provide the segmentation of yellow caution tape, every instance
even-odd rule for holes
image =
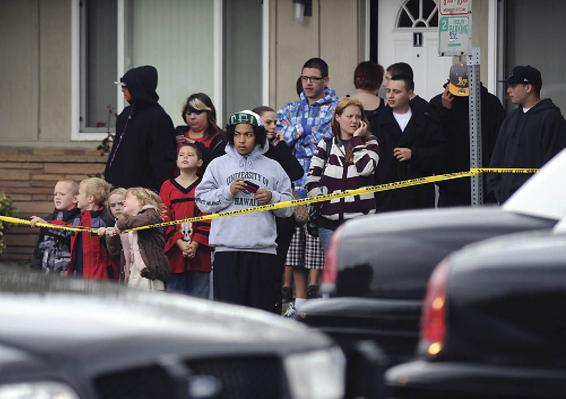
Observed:
[[[298,199],[263,205],[255,207],[212,214],[195,217],[169,221],[156,224],[138,227],[122,231],[122,233],[176,225],[188,222],[194,222],[247,214],[258,212],[270,211],[300,205],[306,205],[336,199],[364,194],[393,190],[408,187],[474,176],[484,173],[509,173],[532,174],[539,170],[535,168],[472,168],[468,171],[428,176],[395,182],[371,186],[307,198]],[[96,233],[97,229],[85,227],[72,227],[40,223],[38,223],[34,226],[72,231]],[[9,223],[30,225],[30,222],[27,220],[4,216],[0,216],[0,220]]]
[[[96,230],[86,227],[73,227],[53,224],[47,223],[36,223],[33,227],[42,227],[61,230],[77,232],[90,232]],[[0,215],[0,222],[4,222],[13,224],[30,225],[32,223],[28,220],[13,217],[5,216]]]

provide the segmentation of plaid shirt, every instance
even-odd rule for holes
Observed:
[[[305,183],[310,166],[311,157],[316,153],[317,144],[324,138],[328,138],[332,137],[331,123],[335,108],[339,100],[334,89],[326,88],[324,97],[309,105],[304,93],[301,93],[299,101],[290,102],[282,108],[277,111],[277,128],[282,133],[287,144],[292,148],[293,154],[302,166],[305,173],[302,177],[294,182],[296,191],[300,197],[306,197]]]

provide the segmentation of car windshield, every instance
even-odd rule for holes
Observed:
[[[566,180],[566,150],[562,150],[537,173],[531,178],[503,205],[503,210],[550,219],[560,220],[566,217],[566,189],[563,185]]]

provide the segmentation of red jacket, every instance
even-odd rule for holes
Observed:
[[[67,274],[72,276],[80,272],[77,268],[77,259],[78,251],[82,251],[82,274],[77,275],[88,279],[105,280],[118,280],[119,276],[119,271],[116,266],[116,262],[111,261],[106,247],[105,238],[92,233],[84,232],[79,232],[71,237],[71,242],[70,246],[71,258]],[[96,211],[82,211],[80,217],[80,226],[96,228],[114,226],[114,220],[106,213],[104,207]],[[81,240],[78,240],[80,234]]]
[[[208,238],[210,229],[210,220],[193,223],[185,223],[169,227],[166,231],[166,239],[165,252],[169,260],[169,269],[170,273],[182,273],[188,271],[211,272],[211,249],[208,242]],[[160,196],[165,206],[165,220],[177,220],[204,215],[197,207],[195,201],[195,190],[201,179],[199,179],[186,188],[184,188],[173,179],[166,180],[162,185],[160,192]],[[183,257],[181,252],[176,244],[178,239],[182,239],[199,242],[199,246],[195,257],[191,259]]]

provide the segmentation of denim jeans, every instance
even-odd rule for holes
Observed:
[[[321,227],[318,228],[318,229],[321,245],[324,253],[326,253],[333,233],[334,233],[334,230],[329,229]]]
[[[184,273],[178,273],[170,274],[167,284],[167,291],[185,294],[205,299],[209,299],[210,285],[210,273],[206,272],[192,271]]]

